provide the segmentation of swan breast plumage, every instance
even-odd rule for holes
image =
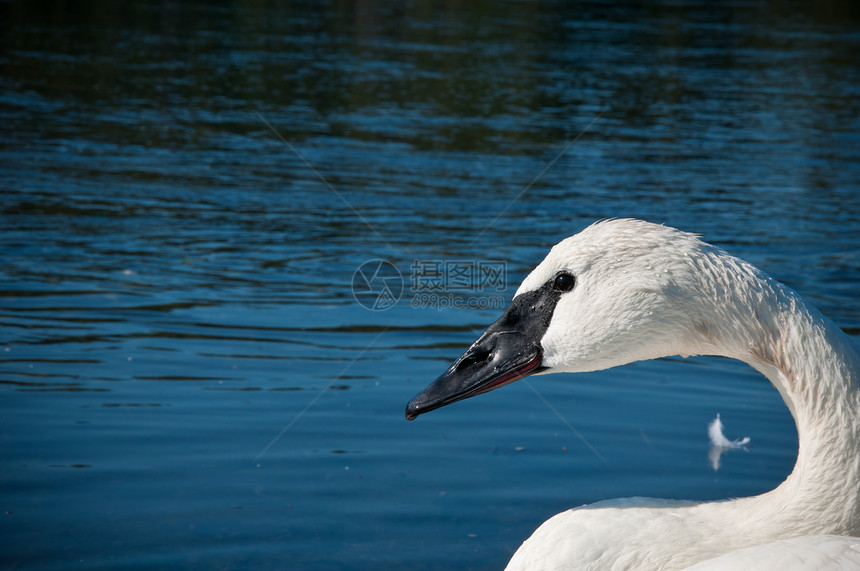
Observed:
[[[860,538],[845,536],[818,535],[779,540],[767,544],[746,548],[693,565],[686,571],[720,571],[745,569],[759,571],[855,571],[860,569]]]

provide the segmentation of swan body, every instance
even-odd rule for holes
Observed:
[[[716,571],[750,569],[758,571],[797,571],[830,570],[855,571],[860,568],[860,538],[843,536],[817,535],[775,541],[771,543],[739,550],[689,567],[686,571]]]
[[[788,554],[794,549],[813,563],[817,552],[851,567],[858,550],[860,531],[860,358],[848,336],[790,289],[747,263],[684,232],[642,221],[622,219],[599,222],[556,245],[520,286],[509,309],[448,370],[407,405],[407,418],[499,387],[531,374],[594,371],[636,361],[675,355],[720,355],[744,361],[766,376],[779,391],[796,422],[799,444],[798,457],[793,473],[775,490],[755,497],[704,503],[639,497],[605,501],[562,512],[542,524],[512,557],[508,569],[682,569],[706,562],[726,568],[757,568],[755,561],[775,561],[766,550]],[[747,567],[718,559],[736,554],[751,562]]]

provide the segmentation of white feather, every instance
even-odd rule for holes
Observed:
[[[729,441],[723,434],[723,426],[718,413],[716,417],[709,425],[708,432],[711,444],[708,456],[711,464],[715,472],[720,468],[722,454],[732,449],[746,447],[752,440],[748,437]]]
[[[718,413],[716,417],[709,425],[708,430],[709,436],[712,446],[727,449],[744,447],[750,443],[750,437],[745,437],[730,441],[723,435],[723,425],[720,419],[720,415]]]

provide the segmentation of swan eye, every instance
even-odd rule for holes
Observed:
[[[554,282],[554,288],[558,291],[565,292],[569,291],[573,288],[575,284],[575,280],[574,276],[568,273],[561,273],[555,277]]]

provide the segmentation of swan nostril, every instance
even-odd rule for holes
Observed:
[[[461,370],[487,361],[491,355],[491,350],[480,348],[476,348],[466,355],[457,363],[456,370]]]

